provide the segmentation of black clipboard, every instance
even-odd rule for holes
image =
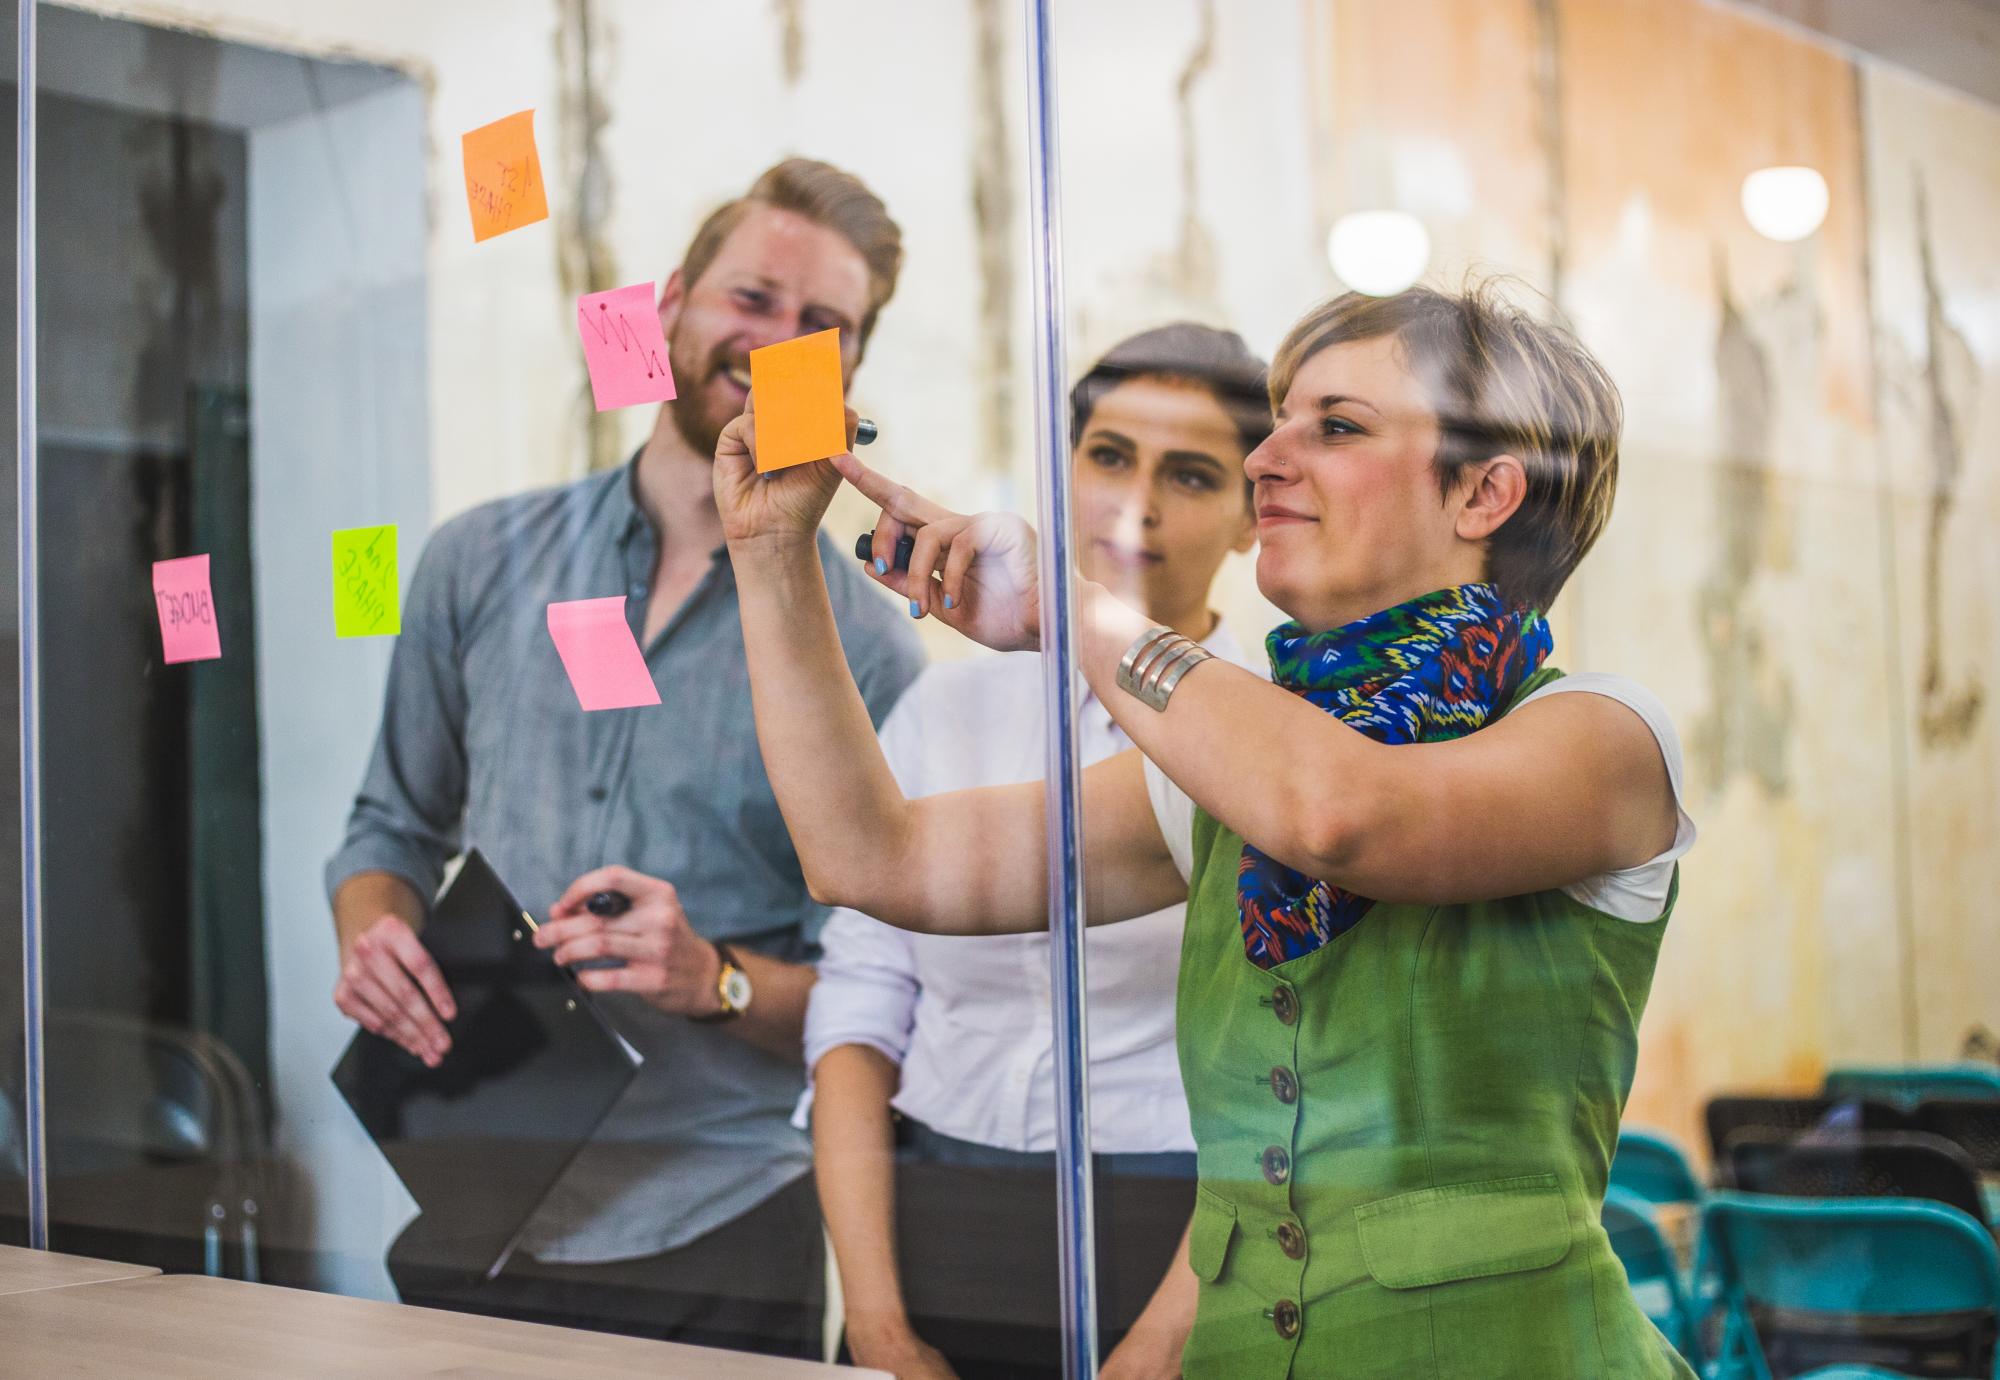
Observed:
[[[498,1275],[536,1208],[634,1078],[642,1060],[570,974],[531,942],[535,925],[476,848],[438,899],[421,935],[451,989],[459,1014],[447,1025],[453,1045],[435,1070],[384,1037],[359,1031],[331,1073],[332,1081],[417,1203],[421,1214],[393,1245],[392,1257],[440,1278],[471,1285]]]

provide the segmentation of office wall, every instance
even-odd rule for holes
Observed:
[[[334,955],[320,868],[338,840],[376,728],[390,647],[388,640],[329,638],[328,531],[395,522],[409,544],[400,555],[406,581],[429,516],[426,295],[421,92],[405,85],[253,130],[249,139],[252,445],[264,772],[265,891],[276,1150],[302,1173],[283,1247],[307,1244],[322,1253],[323,1284],[349,1292],[388,1296],[380,1248],[413,1212],[409,1199],[336,1093],[327,1075],[353,1029],[333,1007]]]

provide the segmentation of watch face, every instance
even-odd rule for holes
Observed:
[[[741,970],[731,970],[723,980],[724,997],[731,1010],[741,1011],[750,1003],[752,992],[751,984],[747,976]]]

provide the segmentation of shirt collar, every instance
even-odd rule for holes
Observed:
[[[643,448],[634,451],[628,460],[613,473],[609,491],[606,496],[606,517],[615,540],[622,545],[640,533],[651,533],[657,546],[661,535],[652,531],[651,522],[638,502],[636,494],[637,468]],[[727,543],[719,543],[709,554],[712,562],[727,565]]]
[[[615,539],[623,542],[648,525],[646,517],[636,499],[637,466],[640,452],[635,450],[625,463],[614,472],[609,491],[606,497],[606,514]]]

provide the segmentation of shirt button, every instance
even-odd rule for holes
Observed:
[[[1299,1334],[1301,1322],[1300,1311],[1296,1303],[1288,1299],[1281,1299],[1268,1314],[1279,1337],[1286,1340],[1291,1340]]]
[[[1291,1106],[1298,1098],[1298,1087],[1296,1079],[1291,1070],[1281,1065],[1272,1067],[1269,1076],[1269,1081],[1272,1092],[1281,1103]]]
[[[1289,1178],[1290,1160],[1288,1152],[1282,1147],[1274,1145],[1266,1148],[1261,1157],[1262,1171],[1268,1183],[1276,1186],[1285,1184]]]
[[[1275,990],[1272,1001],[1274,1013],[1283,1025],[1289,1026],[1295,1023],[1298,1015],[1298,1002],[1296,996],[1289,987],[1280,987]]]
[[[1283,1221],[1277,1227],[1276,1238],[1282,1252],[1290,1259],[1299,1260],[1305,1256],[1305,1234],[1301,1226],[1289,1221]]]
[[[645,583],[641,582],[635,582],[630,586],[629,591],[630,596],[635,597],[640,597],[646,593],[647,587]]]
[[[601,802],[608,798],[608,789],[600,785],[589,788],[588,795],[592,801]]]

